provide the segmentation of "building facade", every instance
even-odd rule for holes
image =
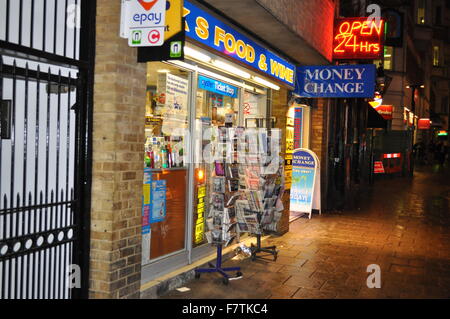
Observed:
[[[229,105],[234,111],[236,124],[250,127],[256,118],[265,119],[281,131],[281,156],[285,156],[289,148],[286,144],[286,130],[289,108],[294,102],[289,95],[296,83],[286,84],[272,76],[265,76],[235,59],[228,58],[193,34],[197,13],[206,19],[211,26],[217,23],[227,32],[246,37],[253,47],[261,46],[292,65],[311,64],[327,64],[331,62],[331,42],[336,1],[321,3],[287,1],[283,2],[246,1],[185,1],[185,14],[188,25],[185,61],[175,63],[151,62],[138,64],[137,49],[128,47],[127,41],[118,37],[120,21],[120,3],[97,1],[97,36],[94,96],[93,165],[90,278],[90,297],[95,298],[135,298],[156,279],[173,270],[196,261],[213,252],[202,236],[196,236],[198,220],[198,171],[204,171],[208,179],[208,169],[199,164],[180,163],[171,169],[161,167],[159,172],[153,167],[150,173],[153,180],[165,179],[172,196],[166,207],[167,214],[177,215],[179,219],[164,222],[164,229],[152,224],[149,229],[151,240],[147,241],[141,225],[142,202],[142,184],[145,177],[144,164],[145,150],[155,147],[150,144],[145,147],[146,142],[157,140],[161,130],[172,130],[176,127],[160,127],[155,117],[161,102],[160,92],[173,81],[184,87],[188,105],[196,105],[194,115],[184,114],[182,120],[186,128],[195,134],[204,125],[221,125],[221,115],[214,112],[214,105]],[[308,125],[305,129],[305,145],[315,151],[321,160],[326,161],[326,116],[329,102],[325,99],[301,105],[309,111]],[[238,95],[222,97],[200,85],[213,80],[237,89]],[[288,231],[289,211],[287,206],[279,227],[279,233]],[[251,117],[240,110],[242,104],[250,104],[253,100],[256,108]],[[173,152],[179,139],[170,137],[169,146]],[[259,84],[253,81],[257,76],[265,80]],[[217,60],[229,69],[217,68]],[[253,86],[253,91],[249,93],[245,86]],[[283,203],[288,204],[288,192]],[[177,230],[177,223],[184,226]],[[238,74],[234,69],[244,71]],[[187,112],[194,112],[191,106]],[[301,12],[302,20],[296,12]],[[216,67],[209,62],[214,60]],[[167,241],[169,237],[177,240]],[[166,118],[164,123],[171,122]]]

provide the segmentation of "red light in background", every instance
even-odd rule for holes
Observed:
[[[390,159],[391,158],[401,158],[401,153],[392,153],[390,154],[384,154],[384,156],[382,157]]]

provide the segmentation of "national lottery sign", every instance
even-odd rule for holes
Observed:
[[[244,63],[292,87],[295,85],[295,66],[266,49],[211,15],[194,5],[189,1],[184,1],[184,15],[186,19],[186,36],[228,56],[236,60]]]
[[[375,94],[376,68],[374,64],[369,64],[365,65],[350,65],[328,66],[305,66],[297,68],[297,80],[295,93],[303,97],[314,98],[352,98],[373,98]]]

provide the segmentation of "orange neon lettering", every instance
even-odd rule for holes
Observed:
[[[356,21],[352,23],[351,32],[353,34],[356,32],[354,31],[360,29],[362,25],[361,22],[357,21]]]
[[[379,36],[381,33],[383,22],[384,21],[380,20],[378,28],[376,23],[374,19],[372,22],[372,23],[371,30],[371,34],[373,33],[373,29],[375,29],[375,31],[376,31]]]
[[[364,21],[360,32],[362,36],[363,35],[369,35],[371,34],[371,30],[369,26],[369,22],[368,21]],[[365,30],[366,29],[369,31],[365,32]]]
[[[339,29],[339,33],[342,34],[346,34],[351,32],[349,32],[350,30],[350,24],[349,22],[345,22],[343,23],[342,23]],[[342,30],[343,26],[347,26],[347,29],[344,31]]]

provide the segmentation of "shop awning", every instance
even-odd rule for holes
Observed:
[[[387,127],[387,122],[372,106],[368,105],[367,104],[368,110],[368,119],[367,128],[381,128],[386,129]]]

